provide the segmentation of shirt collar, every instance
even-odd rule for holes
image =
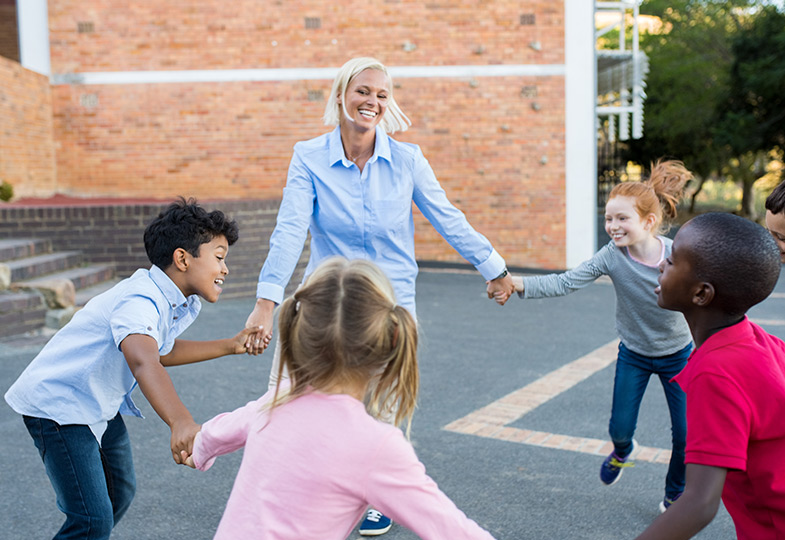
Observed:
[[[745,314],[744,319],[738,323],[719,331],[711,336],[699,347],[692,352],[684,369],[670,380],[677,382],[686,392],[690,383],[696,374],[698,369],[696,366],[701,365],[702,361],[715,350],[723,348],[740,341],[748,341],[753,334],[752,323]]]
[[[725,347],[736,342],[747,339],[753,334],[752,325],[746,314],[741,321],[731,326],[722,329],[711,336],[695,351],[700,351],[701,355],[709,353],[719,348]]]
[[[150,277],[162,292],[171,306],[174,308],[180,306],[185,307],[189,304],[193,303],[197,296],[193,295],[187,299],[182,292],[165,272],[155,265],[150,267]]]
[[[380,125],[376,127],[376,145],[374,155],[371,159],[373,161],[375,157],[383,158],[389,162],[391,161],[391,152],[390,148],[389,137]]]
[[[329,163],[331,167],[340,161],[347,168],[354,164],[345,156],[345,154],[340,136],[340,126],[338,126],[329,134]],[[389,138],[380,124],[376,128],[375,146],[374,153],[367,163],[372,163],[381,157],[389,162],[391,161],[391,152]]]

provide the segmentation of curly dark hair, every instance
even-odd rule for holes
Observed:
[[[230,246],[236,242],[239,236],[237,223],[227,218],[224,213],[218,210],[208,212],[198,204],[196,199],[180,197],[157,216],[146,228],[144,234],[144,244],[147,255],[151,263],[164,270],[172,264],[174,251],[180,247],[197,258],[200,246],[211,241],[217,236],[224,236]]]

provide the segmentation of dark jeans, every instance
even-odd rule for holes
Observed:
[[[636,428],[640,405],[651,375],[658,375],[664,391],[670,413],[672,430],[672,453],[665,484],[665,497],[672,498],[684,490],[685,478],[686,408],[686,396],[678,384],[668,382],[684,368],[692,349],[691,344],[676,353],[661,357],[649,357],[634,353],[620,342],[616,368],[611,416],[609,424],[609,433],[618,457],[626,457],[632,450],[632,440]]]
[[[54,538],[58,540],[73,539],[89,540],[108,539],[114,526],[118,522],[130,505],[136,491],[136,479],[132,460],[130,440],[122,418],[119,414],[108,423],[100,445],[87,425],[60,425],[51,420],[25,416],[24,421],[42,458],[48,476],[55,492],[58,508],[66,514],[66,520]]]

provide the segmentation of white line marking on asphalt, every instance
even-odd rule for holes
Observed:
[[[548,448],[554,448],[596,455],[607,455],[614,449],[610,441],[516,428],[508,426],[528,413],[608,366],[616,359],[618,340],[614,340],[549,373],[529,384],[443,427],[447,431]],[[639,447],[634,457],[637,461],[669,464],[671,450],[653,447]],[[750,319],[760,326],[785,326],[785,319]],[[771,293],[770,298],[785,299],[785,293]]]
[[[443,429],[449,431],[547,448],[553,448],[595,455],[608,455],[614,448],[610,441],[523,429],[508,426],[536,408],[578,384],[615,361],[618,347],[618,340],[614,340],[551,372],[529,384],[447,425]],[[671,451],[653,447],[640,447],[634,456],[634,460],[658,463],[669,463]]]

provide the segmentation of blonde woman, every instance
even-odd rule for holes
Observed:
[[[418,271],[414,247],[413,202],[436,229],[486,280],[489,299],[497,292],[504,292],[504,302],[514,290],[503,259],[484,236],[473,229],[462,212],[451,204],[419,146],[394,140],[389,134],[405,131],[411,123],[394,100],[392,80],[385,66],[376,59],[361,57],[350,60],[340,68],[327,101],[324,122],[335,130],[295,145],[276,225],[270,239],[269,252],[260,274],[257,290],[257,302],[247,321],[247,327],[264,327],[247,344],[253,354],[261,353],[270,341],[273,329],[273,309],[283,301],[284,291],[299,259],[307,234],[311,233],[310,258],[305,273],[306,278],[327,257],[336,256],[374,261],[391,280],[397,302],[415,316],[415,283]],[[361,534],[376,535],[385,533],[391,526],[389,519],[373,509],[360,529]],[[276,347],[270,381],[271,388],[277,383],[278,352]]]

